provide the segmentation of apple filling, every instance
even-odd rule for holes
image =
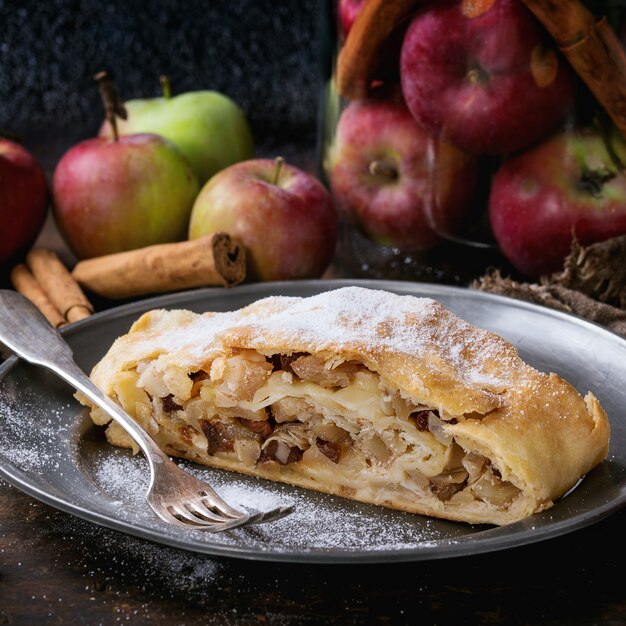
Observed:
[[[484,418],[478,413],[450,417],[442,409],[405,396],[361,363],[306,353],[264,355],[249,349],[215,359],[205,369],[190,373],[173,365],[158,370],[156,360],[144,361],[118,375],[114,389],[117,399],[171,454],[213,465],[290,482],[290,476],[304,476],[311,487],[316,483],[333,486],[332,492],[379,504],[387,504],[388,494],[401,492],[407,497],[426,498],[445,507],[466,506],[471,503],[504,510],[510,508],[521,493],[487,458],[455,438],[454,426],[463,420]],[[106,433],[112,444],[130,446],[134,445],[118,424],[111,422]],[[107,424],[108,418],[94,410],[94,420]]]

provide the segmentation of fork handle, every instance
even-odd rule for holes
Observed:
[[[103,410],[122,426],[127,433],[132,437],[149,461],[157,463],[163,463],[170,460],[143,428],[118,405],[99,389],[85,374],[72,359],[72,361],[60,362],[48,365],[48,367]]]
[[[40,365],[52,371],[82,393],[92,402],[101,408],[123,427],[128,434],[132,437],[148,459],[152,476],[154,478],[153,463],[166,463],[170,461],[146,431],[118,405],[102,392],[76,364],[70,347],[57,331],[51,326],[39,311],[31,302],[19,293],[9,290],[0,290],[0,341],[6,345],[16,354],[28,362]]]

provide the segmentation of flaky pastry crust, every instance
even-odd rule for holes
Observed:
[[[607,416],[591,391],[584,398],[556,373],[542,373],[522,361],[514,347],[499,336],[466,323],[436,301],[350,286],[306,298],[268,297],[235,312],[198,314],[181,310],[153,310],[140,317],[127,334],[119,338],[92,371],[91,380],[143,425],[168,453],[205,464],[401,510],[470,523],[509,524],[547,508],[608,455],[610,429]],[[128,435],[97,408],[90,407],[95,424],[106,424],[108,441],[116,445],[134,447]]]

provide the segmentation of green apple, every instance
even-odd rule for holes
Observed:
[[[118,119],[118,130],[120,135],[143,133],[154,133],[165,137],[175,143],[191,164],[201,185],[219,171],[235,163],[251,158],[254,153],[254,142],[248,122],[241,108],[232,100],[223,94],[208,90],[188,92],[170,98],[168,85],[164,89],[164,97],[130,100],[124,103],[129,116],[127,120]],[[100,136],[111,138],[111,126],[105,122],[100,129]]]

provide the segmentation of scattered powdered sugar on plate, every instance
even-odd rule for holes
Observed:
[[[171,543],[193,550],[212,553],[212,546],[232,548],[252,554],[267,553],[316,553],[397,551],[428,546],[440,539],[450,540],[450,536],[429,519],[225,471],[199,466],[182,460],[181,466],[192,475],[209,482],[221,496],[234,506],[254,512],[289,505],[295,508],[293,514],[274,522],[224,533],[206,533],[195,530],[181,530],[159,520],[144,500],[150,473],[143,455],[110,446],[72,398],[69,389],[49,387],[50,397],[46,402],[23,380],[8,390],[0,388],[0,463],[8,474],[36,487],[39,492],[54,495],[88,517],[119,529],[123,526],[129,533],[145,537],[147,532],[156,542]]]
[[[147,465],[141,457],[133,458],[127,458],[126,454],[117,451],[113,454],[107,454],[107,450],[103,450],[96,460],[96,464],[93,468],[95,482],[111,497],[123,503],[134,506],[142,506],[145,502],[145,494],[148,488],[149,480],[149,474]]]
[[[295,511],[289,516],[266,526],[258,526],[258,532],[269,544],[267,548],[274,548],[277,544],[284,548],[309,549],[394,550],[427,544],[442,536],[430,528],[429,520],[414,515],[388,511],[371,506],[342,500],[338,498],[281,485],[277,485],[258,479],[244,479],[221,472],[216,476],[213,472],[212,481],[215,488],[224,499],[253,510],[266,510],[279,506],[294,506]],[[197,478],[205,473],[200,469]]]
[[[248,546],[256,550],[305,550],[335,549],[379,551],[421,547],[443,537],[431,527],[429,519],[353,502],[251,477],[242,476],[225,471],[201,468],[187,462],[181,462],[181,466],[192,475],[211,484],[222,497],[233,506],[255,512],[282,506],[294,506],[295,512],[281,520],[231,533],[210,535],[197,531],[173,531],[199,539],[206,538],[217,544]],[[128,451],[104,450],[94,459],[93,478],[106,495],[121,505],[118,515],[128,521],[150,525],[155,524],[155,518],[145,502],[144,495],[148,486],[147,466],[140,456],[132,456]]]
[[[37,402],[38,398],[29,390],[20,391],[20,402],[7,393],[0,393],[0,416],[1,454],[23,471],[40,472],[58,469],[61,450],[60,442],[62,437],[67,434],[67,426],[63,424],[62,415],[63,407],[42,407]],[[27,419],[25,415],[26,410],[31,419]]]

